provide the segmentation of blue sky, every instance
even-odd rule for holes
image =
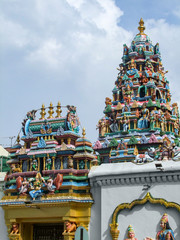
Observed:
[[[129,45],[137,31],[138,23],[141,17],[144,19],[147,33],[154,44],[159,43],[165,70],[170,70],[167,76],[170,83],[171,91],[173,95],[172,102],[180,102],[179,60],[180,52],[179,40],[180,36],[180,2],[176,0],[154,0],[150,1],[144,0],[129,0],[123,1],[103,0],[25,0],[0,0],[0,46],[1,50],[0,57],[0,78],[1,82],[0,109],[1,114],[0,123],[0,144],[9,144],[10,140],[4,137],[16,136],[21,128],[21,124],[27,112],[33,109],[39,109],[44,102],[46,108],[52,102],[55,106],[59,100],[62,105],[76,105],[82,127],[86,128],[87,136],[93,143],[97,138],[96,124],[103,115],[105,97],[112,97],[112,91],[117,74],[116,68],[121,62],[123,43]]]
[[[140,16],[144,19],[156,19],[154,20],[162,19],[166,19],[166,21],[170,24],[180,25],[180,19],[179,15],[180,11],[180,4],[179,0],[150,0],[152,1],[146,0],[130,0],[124,1],[116,0],[115,2],[116,4],[123,12],[124,13],[120,20],[120,25],[129,30],[134,32],[134,29],[136,29],[137,21],[138,21]]]

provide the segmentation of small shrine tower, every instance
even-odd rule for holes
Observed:
[[[68,105],[63,107],[67,110],[66,116],[62,116],[62,107],[59,101],[55,108],[52,103],[46,108],[43,103],[39,113],[40,117],[37,117],[37,110],[33,110],[28,112],[22,124],[22,129],[23,135],[21,139],[24,143],[13,148],[9,149],[11,159],[6,162],[10,165],[10,169],[5,178],[5,184],[4,195],[0,202],[0,204],[3,208],[5,213],[5,220],[8,230],[8,236],[10,240],[30,240],[45,239],[50,240],[54,239],[59,240],[74,240],[76,229],[80,226],[86,231],[88,230],[91,213],[91,207],[93,201],[88,180],[88,174],[94,163],[95,156],[93,154],[92,144],[85,136],[85,129],[83,129],[83,137],[80,136],[80,122],[76,111],[76,107]]]

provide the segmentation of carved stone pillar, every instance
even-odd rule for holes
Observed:
[[[53,155],[52,160],[52,170],[56,169],[55,168],[55,157]]]
[[[43,170],[46,170],[46,157],[43,157]]]

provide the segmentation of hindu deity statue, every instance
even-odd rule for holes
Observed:
[[[10,233],[11,234],[18,234],[19,232],[19,224],[17,223],[13,223],[12,226]]]
[[[37,171],[38,167],[38,164],[37,159],[33,159],[31,166],[32,166],[32,171]]]
[[[135,59],[131,59],[130,64],[129,62],[128,69],[130,70],[127,71],[127,75],[130,76],[131,76],[138,72],[136,68],[136,64],[134,60]]]
[[[51,175],[49,178],[50,179],[48,179],[46,184],[45,184],[47,187],[48,192],[49,190],[49,194],[54,194],[54,192],[56,188],[53,184],[53,180]]]
[[[175,240],[174,234],[171,228],[170,227],[168,220],[168,215],[165,213],[162,217],[161,219],[160,226],[162,229],[162,230],[158,232],[156,236],[156,240]],[[145,240],[154,240],[153,238],[147,237],[146,236]]]
[[[67,119],[67,123],[69,130],[73,131],[77,133],[79,132],[80,128],[80,122],[78,117],[76,113],[76,107],[74,106],[69,106],[68,104],[67,109],[68,107]]]
[[[174,130],[176,135],[178,135],[179,131],[179,126],[180,128],[179,124],[179,120],[176,120],[174,123]]]
[[[130,122],[126,115],[124,115],[123,120],[122,118],[121,122],[123,125],[123,131],[126,132],[128,131],[129,127],[129,122]]]
[[[135,234],[132,226],[130,224],[128,227],[128,238],[124,239],[127,240],[137,240],[137,238],[135,238]]]
[[[45,181],[43,177],[42,177],[40,173],[37,173],[35,178],[35,182],[33,184],[33,190],[30,191],[29,194],[34,201],[37,197],[41,195],[42,191],[42,189],[41,189],[44,182],[45,184]]]
[[[113,108],[109,118],[110,124],[110,128],[112,132],[117,132],[118,130],[117,118],[117,114]]]
[[[51,158],[50,158],[48,154],[48,158],[46,160],[46,170],[51,170],[52,162]]]
[[[29,182],[25,177],[22,182],[22,184],[20,188],[19,189],[19,194],[22,195],[27,195],[27,193],[29,185]]]
[[[100,119],[97,126],[96,125],[97,128],[95,129],[99,129],[99,133],[103,138],[104,134],[105,136],[107,123],[105,118],[101,119]]]
[[[141,129],[148,128],[148,123],[149,111],[146,107],[146,103],[143,103],[141,112],[141,116],[142,116],[138,121],[138,128]]]
[[[152,75],[152,73],[154,70],[153,71],[153,66],[149,59],[147,61],[146,59],[145,67],[146,71],[145,69],[146,76]]]
[[[65,221],[65,229],[63,233],[63,234],[66,233],[75,232],[77,227],[76,228],[76,224],[74,223],[75,222]]]

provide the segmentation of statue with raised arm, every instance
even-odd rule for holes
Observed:
[[[169,224],[168,219],[168,215],[165,213],[162,217],[160,223],[161,230],[157,233],[156,238],[156,240],[175,240],[174,234]],[[145,240],[154,240],[153,238],[147,237],[146,236]]]

